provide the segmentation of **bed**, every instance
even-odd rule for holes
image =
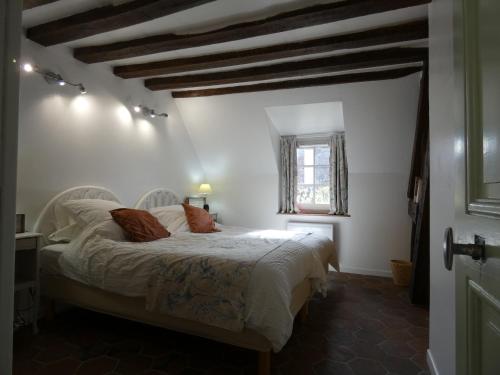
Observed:
[[[70,189],[56,196],[46,205],[33,229],[42,234],[45,245],[40,252],[42,294],[52,301],[59,301],[91,310],[188,334],[195,335],[258,352],[258,375],[270,374],[270,364],[271,352],[279,350],[290,336],[282,338],[278,344],[272,339],[272,335],[263,332],[257,324],[246,324],[239,330],[222,328],[218,326],[146,308],[147,297],[139,295],[125,295],[111,288],[107,290],[74,277],[68,277],[68,273],[61,268],[62,260],[71,244],[50,243],[48,236],[57,228],[56,216],[57,206],[68,200],[83,199],[99,199],[120,202],[114,193],[106,189],[92,186],[84,186]],[[304,318],[307,314],[308,301],[313,291],[313,284],[318,280],[305,277],[294,283],[290,291],[288,311],[292,318],[299,314]],[[180,205],[181,201],[177,194],[167,189],[159,188],[144,194],[136,203],[135,208],[148,210],[159,207]],[[321,239],[322,249],[318,253],[322,269],[326,272],[329,263],[335,265],[336,255],[332,243]],[[252,282],[247,292],[251,300],[252,289],[258,290],[259,282],[264,283],[256,275],[265,275],[261,272],[269,272],[269,264],[277,264],[265,259],[252,272]],[[220,241],[227,241],[232,235],[249,236],[240,228],[222,227]],[[172,238],[168,244],[182,243],[190,234],[181,234]],[[303,246],[310,248],[317,246],[315,240],[303,234],[301,238],[305,242],[310,241]],[[279,251],[292,241],[283,240],[277,248],[272,251],[273,256],[279,257]],[[213,240],[203,240],[207,242],[218,243],[214,235]],[[257,315],[264,316],[263,311],[257,311]]]

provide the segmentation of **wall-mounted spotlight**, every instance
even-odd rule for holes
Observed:
[[[147,116],[151,118],[160,117],[168,117],[168,113],[157,113],[155,110],[145,106],[141,105],[135,105],[133,108],[134,112],[138,113],[142,113],[145,116]]]
[[[69,86],[77,87],[82,95],[88,93],[82,83],[73,83],[66,80],[59,74],[58,74],[46,69],[42,69],[29,63],[22,64],[22,68],[25,72],[30,73],[35,72],[41,75],[48,84],[56,84],[60,86],[71,85]]]
[[[33,66],[29,63],[25,63],[24,65],[23,63],[23,69],[24,71],[29,73],[34,71],[34,70]]]

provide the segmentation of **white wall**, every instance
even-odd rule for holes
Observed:
[[[24,39],[22,50],[23,61],[31,60],[42,68],[48,68],[63,75],[65,79],[75,82],[83,82],[88,91],[88,95],[79,95],[77,88],[48,85],[38,74],[22,74],[21,82],[19,133],[18,183],[17,212],[27,214],[28,228],[33,224],[41,209],[53,195],[72,186],[92,184],[111,188],[125,204],[132,204],[147,190],[161,186],[168,187],[184,195],[203,179],[202,169],[174,102],[167,93],[154,94],[145,89],[139,81],[131,82],[113,76],[107,68],[82,64],[71,57],[67,50],[60,48],[45,48]],[[146,119],[134,113],[131,108],[134,103],[147,105],[161,112],[168,112],[169,118]]]
[[[387,275],[389,271],[389,260],[393,258],[408,259],[410,250],[410,220],[408,216],[406,195],[416,117],[420,75],[414,75],[402,79],[386,81],[257,93],[176,100],[209,182],[213,184],[214,194],[211,200],[213,210],[218,211],[224,223],[254,227],[284,228],[288,220],[332,221],[337,223],[337,236],[341,262],[345,271]],[[278,170],[274,150],[276,146],[276,136],[270,126],[264,107],[327,102],[342,101],[345,122],[349,168],[350,218],[295,217],[278,215]]]

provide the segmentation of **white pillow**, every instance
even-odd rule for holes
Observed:
[[[61,203],[57,203],[54,208],[54,213],[56,221],[55,225],[57,230],[60,230],[72,224],[76,224],[76,222],[73,218],[71,214],[65,206]]]
[[[108,239],[115,241],[127,241],[126,235],[121,226],[116,223],[113,219],[106,219],[94,227],[95,233],[103,238]]]
[[[183,206],[181,205],[171,205],[173,206],[156,207],[149,210],[150,213],[157,218],[160,223],[171,233],[184,232],[190,232]]]
[[[95,199],[80,199],[78,200],[72,200],[66,201],[63,205],[68,211],[75,221],[82,227],[84,227],[92,224],[96,224],[109,219],[113,219],[109,211],[125,207],[117,202],[107,200]]]
[[[55,222],[55,226],[56,230],[48,236],[48,239],[53,242],[63,242],[67,243],[72,241],[74,239],[81,233],[82,229],[75,220],[72,216],[71,212],[61,203],[57,203],[54,208]]]
[[[76,222],[68,225],[50,234],[48,237],[49,240],[55,242],[64,242],[69,243],[74,239],[81,233],[82,229]]]

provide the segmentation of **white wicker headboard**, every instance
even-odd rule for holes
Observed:
[[[150,191],[146,193],[139,199],[135,205],[135,208],[145,210],[153,208],[173,205],[177,205],[182,203],[178,195],[174,192],[168,189],[164,188],[159,188]]]
[[[55,210],[57,205],[69,200],[82,199],[98,199],[114,201],[120,203],[120,201],[113,192],[105,188],[94,186],[80,186],[78,187],[71,188],[60,193],[50,200],[44,208],[38,218],[34,226],[33,231],[43,234],[43,243],[49,243],[47,237],[57,229],[56,224],[62,224],[56,222]]]

